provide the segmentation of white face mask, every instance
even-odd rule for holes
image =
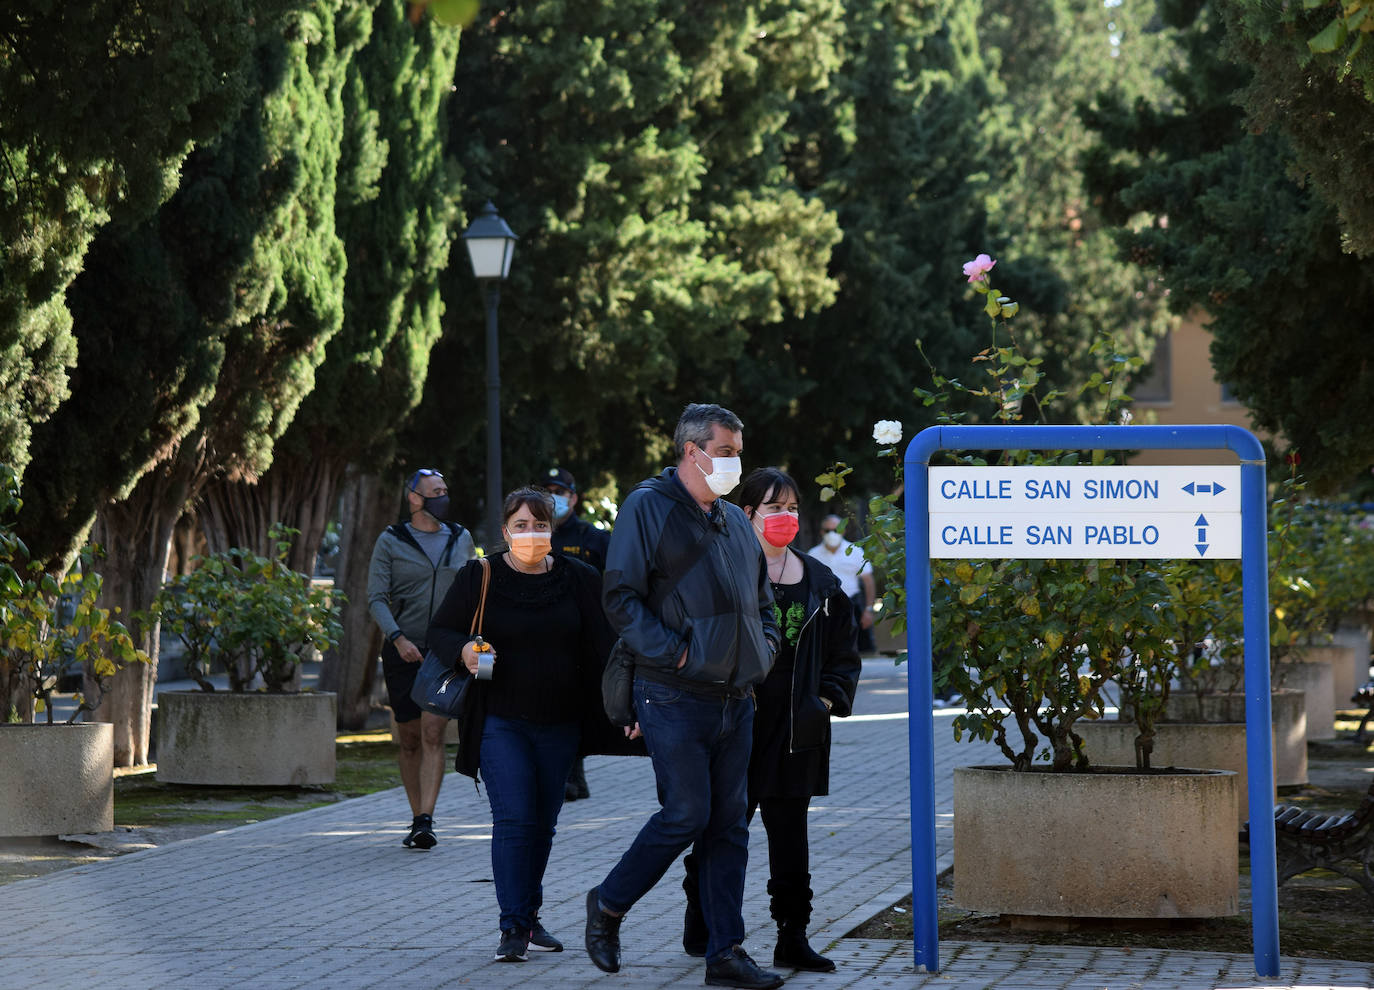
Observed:
[[[823,544],[828,548],[833,550],[838,548],[841,544],[842,538],[838,531],[832,530],[824,533],[822,537]]]
[[[737,457],[711,457],[712,465],[712,471],[708,474],[697,465],[699,471],[704,475],[707,485],[716,496],[725,496],[735,489],[740,482],[742,473],[741,458]]]

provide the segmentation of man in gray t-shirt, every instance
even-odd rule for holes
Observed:
[[[410,693],[426,649],[425,637],[432,615],[438,609],[456,574],[476,553],[471,536],[461,525],[446,521],[449,502],[447,484],[437,471],[423,468],[410,477],[405,490],[410,521],[389,526],[377,539],[370,563],[368,587],[369,610],[385,637],[382,649],[383,671],[397,728],[400,773],[414,817],[403,844],[408,848],[428,849],[436,845],[433,816],[445,766],[444,736],[448,720],[423,711],[411,700]]]

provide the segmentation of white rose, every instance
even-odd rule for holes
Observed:
[[[900,442],[902,438],[902,429],[900,421],[882,420],[874,424],[873,433],[873,439],[878,443],[885,446],[894,445]]]

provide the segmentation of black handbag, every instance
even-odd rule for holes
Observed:
[[[429,650],[424,657],[411,690],[411,698],[422,710],[448,719],[457,718],[472,678],[460,661],[456,667],[448,667],[433,650]],[[479,558],[483,573],[479,603],[474,615],[470,632],[474,635],[479,635],[490,578],[490,564],[485,558]]]
[[[631,726],[637,721],[633,703],[633,690],[635,655],[623,638],[618,638],[612,648],[602,675],[602,693],[603,707],[610,722],[619,726]],[[678,573],[655,589],[648,606],[656,614],[673,589],[705,553],[717,532],[714,526],[708,525],[706,533],[699,538],[684,560]]]

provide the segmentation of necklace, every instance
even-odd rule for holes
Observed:
[[[782,584],[786,575],[792,556],[790,551],[785,550],[781,557],[782,564],[775,577],[774,572],[773,561],[768,561],[767,563],[770,581],[775,585]]]

